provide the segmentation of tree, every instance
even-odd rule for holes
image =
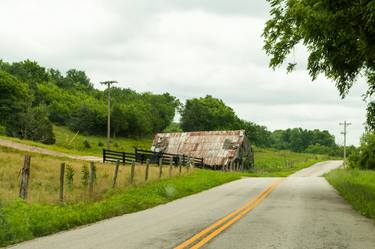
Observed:
[[[359,149],[355,151],[351,150],[351,155],[349,155],[349,165],[352,167],[360,168],[365,169],[370,169],[375,170],[375,133],[373,132],[367,132],[362,136],[360,145]]]
[[[263,35],[265,39],[264,48],[267,54],[271,56],[270,65],[274,69],[287,61],[287,57],[299,43],[303,43],[307,48],[309,54],[307,68],[311,77],[314,81],[320,73],[335,81],[340,94],[344,98],[360,74],[367,78],[368,88],[366,99],[369,103],[367,124],[369,129],[375,129],[375,123],[372,119],[375,115],[374,103],[371,99],[375,92],[375,20],[374,15],[375,1],[371,0],[354,1],[350,0],[331,1],[323,0],[267,0],[271,5],[271,18],[266,24]],[[292,71],[296,65],[293,61],[288,63],[287,70]]]
[[[241,129],[244,129],[249,140],[250,144],[253,144],[259,147],[270,147],[272,143],[271,136],[271,132],[267,130],[266,126],[261,126],[252,122],[243,120],[241,120]]]
[[[185,131],[200,131],[219,130],[223,130],[238,129],[240,126],[240,121],[230,106],[226,106],[222,100],[215,98],[209,95],[205,96],[207,97],[201,98],[196,98],[187,100],[185,105],[181,112],[181,128]]]
[[[27,85],[6,72],[0,71],[0,115],[1,119],[0,120],[0,124],[4,125],[6,126],[8,121],[9,121],[13,118],[14,114],[25,111],[28,104],[30,98],[29,93],[29,89]]]
[[[55,136],[54,136],[52,123],[49,121],[48,117],[47,106],[36,106],[38,107],[29,108],[24,112],[15,114],[7,127],[7,134],[12,136],[35,141],[39,141],[45,144],[55,144]]]

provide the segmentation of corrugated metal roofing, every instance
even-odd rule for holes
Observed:
[[[241,146],[245,138],[245,130],[237,130],[235,131],[210,131],[192,132],[170,133],[162,133],[156,134],[152,144],[151,150],[159,152],[162,151],[166,153],[185,155],[199,158],[203,158],[206,165],[226,165],[230,160],[236,156],[237,149]]]

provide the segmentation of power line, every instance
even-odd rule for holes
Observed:
[[[344,126],[344,131],[340,133],[344,135],[344,168],[346,165],[346,144],[347,128],[349,126],[353,124],[349,123],[345,120],[344,123],[339,123],[340,126]]]
[[[108,81],[100,82],[100,84],[105,85],[107,85],[108,89],[108,109],[107,126],[107,150],[110,150],[110,115],[111,111],[110,106],[110,89],[112,84],[115,84],[119,82],[115,81],[111,80],[113,81]]]

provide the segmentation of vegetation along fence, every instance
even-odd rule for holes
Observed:
[[[155,152],[147,150],[138,149],[136,148],[134,153],[122,152],[103,149],[103,162],[116,162],[118,161],[123,164],[129,164],[134,161],[142,164],[149,160],[150,163],[168,165],[172,162],[176,166],[186,166],[190,163],[194,165],[195,167],[200,168],[204,168],[205,166],[203,160],[203,158],[199,158],[191,157],[184,155],[174,154],[159,152]]]

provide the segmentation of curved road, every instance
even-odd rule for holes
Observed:
[[[341,161],[322,162],[294,174],[287,178],[246,178],[233,182],[147,210],[110,219],[91,225],[22,243],[11,248],[17,249],[45,249],[49,248],[60,249],[74,248],[79,249],[164,248],[246,248],[269,249],[273,248],[292,249],[350,249],[368,249],[375,248],[375,227],[373,221],[362,216],[352,209],[327,182],[321,175],[330,170],[341,166]]]

